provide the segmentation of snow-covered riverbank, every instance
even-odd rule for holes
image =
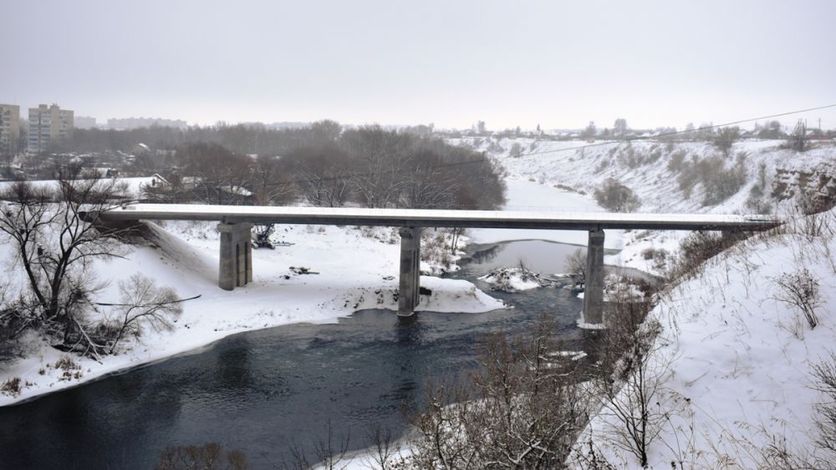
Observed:
[[[179,222],[153,227],[157,246],[123,246],[122,258],[96,261],[92,270],[98,283],[106,284],[96,297],[98,302],[119,302],[118,283],[137,273],[147,276],[159,285],[173,287],[181,298],[201,296],[185,303],[183,313],[177,320],[172,331],[147,331],[116,355],[103,357],[101,363],[88,358],[71,357],[78,367],[68,376],[55,365],[65,354],[52,348],[40,338],[29,337],[23,358],[0,365],[0,383],[19,377],[22,387],[19,394],[0,393],[0,405],[5,405],[78,384],[114,372],[196,349],[235,333],[299,322],[332,322],[357,310],[368,308],[387,308],[396,310],[397,273],[399,248],[389,229],[362,230],[346,227],[282,226],[278,238],[290,245],[253,251],[254,283],[229,293],[217,288],[218,236],[212,223]],[[422,297],[418,310],[441,312],[481,312],[500,308],[504,305],[465,281],[422,276],[422,285],[432,291],[432,295]],[[290,267],[306,267],[317,274],[296,274]],[[12,259],[8,243],[1,249],[7,263]],[[107,316],[108,311],[100,306],[95,315]]]
[[[296,225],[278,226],[274,238],[284,243],[273,250],[261,249],[253,251],[254,282],[246,287],[227,292],[217,288],[218,236],[214,224],[199,222],[167,222],[153,227],[154,246],[122,246],[122,258],[96,261],[93,266],[94,281],[103,285],[96,297],[96,302],[111,303],[119,301],[118,284],[137,272],[153,279],[158,286],[173,287],[181,298],[201,296],[184,304],[184,310],[171,331],[147,331],[116,355],[103,357],[101,363],[89,358],[71,357],[76,364],[70,373],[54,365],[66,356],[37,337],[28,337],[22,358],[0,365],[0,384],[14,378],[20,378],[21,393],[0,393],[0,407],[76,385],[122,370],[194,350],[235,333],[301,322],[321,323],[330,322],[364,308],[397,308],[396,298],[399,255],[398,235],[395,229]],[[452,312],[483,312],[503,307],[503,303],[486,294],[468,281],[422,276],[421,285],[432,291],[432,296],[423,296],[417,311]],[[545,210],[602,210],[588,197],[529,181],[508,180],[508,210],[539,207]],[[468,232],[469,239],[481,243],[495,243],[509,240],[540,239],[585,245],[585,233],[532,230],[503,230],[481,229]],[[10,244],[2,244],[0,256],[7,264],[14,264]],[[608,233],[607,247],[620,247],[620,233]],[[439,266],[422,263],[422,272],[439,272]],[[317,274],[296,274],[290,267],[305,267]],[[12,276],[12,289],[22,289],[22,278]],[[107,316],[108,310],[100,308],[94,315]]]

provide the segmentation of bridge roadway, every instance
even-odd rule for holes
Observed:
[[[420,261],[420,235],[422,227],[497,228],[589,231],[583,316],[585,324],[603,324],[603,275],[604,229],[751,231],[765,230],[780,225],[781,221],[773,217],[760,215],[552,212],[406,209],[332,208],[310,207],[201,205],[173,204],[131,204],[101,212],[98,216],[102,223],[147,220],[188,220],[217,221],[220,235],[219,287],[228,291],[252,281],[251,225],[268,223],[283,224],[345,225],[400,227],[401,243],[398,315],[411,316],[419,303]]]

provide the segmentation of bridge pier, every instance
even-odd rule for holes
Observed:
[[[603,325],[603,302],[604,280],[603,269],[604,243],[605,235],[603,230],[598,229],[589,231],[585,278],[585,283],[583,305],[583,322],[592,325]]]
[[[241,287],[252,281],[252,252],[251,235],[252,223],[219,223],[216,228],[220,233],[219,277],[218,282],[220,288],[227,290],[232,290],[236,287]]]
[[[405,317],[412,316],[420,300],[420,242],[421,228],[413,227],[404,227],[399,229],[401,240],[400,260],[399,289],[398,301],[399,301],[398,315]]]

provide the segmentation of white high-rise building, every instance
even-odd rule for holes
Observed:
[[[39,153],[46,152],[52,143],[58,140],[69,136],[74,127],[74,115],[72,110],[63,110],[57,105],[54,104],[50,106],[40,104],[38,108],[29,108],[29,125],[28,144],[27,146],[29,153]]]
[[[19,112],[19,105],[14,105],[0,104],[0,154],[13,154],[17,153],[18,147],[18,141],[20,133]]]

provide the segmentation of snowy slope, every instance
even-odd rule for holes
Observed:
[[[777,171],[822,171],[836,176],[836,146],[825,144],[802,154],[779,147],[785,142],[772,140],[749,140],[736,142],[724,162],[727,168],[734,167],[739,154],[743,154],[743,165],[746,169],[745,182],[736,193],[718,204],[703,205],[707,190],[698,182],[689,193],[682,191],[678,180],[682,171],[670,162],[680,153],[684,161],[703,160],[719,155],[718,150],[708,142],[683,142],[669,143],[653,141],[615,142],[551,141],[524,137],[499,139],[478,137],[448,139],[449,143],[483,151],[497,159],[507,174],[509,207],[527,207],[540,210],[561,210],[573,206],[587,210],[600,210],[593,197],[594,192],[609,178],[614,178],[634,191],[641,202],[637,212],[740,214],[753,213],[745,205],[752,187],[757,183],[759,167],[764,166],[768,194]],[[605,258],[608,264],[619,264],[661,274],[660,266],[642,256],[642,251],[649,247],[674,251],[688,232],[657,232],[633,231],[625,233],[611,233],[607,230],[606,247],[623,248],[622,253]],[[586,234],[577,232],[521,234],[532,237],[586,245]],[[509,239],[507,234],[492,231],[486,236],[474,230],[474,240],[495,241]],[[512,157],[510,151],[517,143],[522,150],[522,157]]]
[[[671,418],[662,425],[660,435],[650,446],[650,468],[671,468],[671,462],[677,462],[685,468],[755,468],[763,457],[761,450],[773,439],[786,439],[788,448],[802,456],[812,451],[816,430],[813,418],[814,406],[823,399],[814,388],[811,366],[836,351],[836,241],[832,232],[828,236],[809,238],[798,234],[784,235],[765,241],[750,242],[710,261],[702,274],[677,286],[665,295],[649,316],[663,325],[649,369],[655,372],[660,382],[659,407],[653,406],[654,413],[671,412]],[[803,268],[807,268],[820,283],[821,300],[816,310],[820,323],[813,330],[806,324],[797,308],[778,300],[781,295],[776,278]],[[617,468],[638,468],[637,459],[607,439],[620,424],[606,408],[592,420],[588,430],[602,454]],[[836,209],[826,214],[831,227],[836,229]]]

